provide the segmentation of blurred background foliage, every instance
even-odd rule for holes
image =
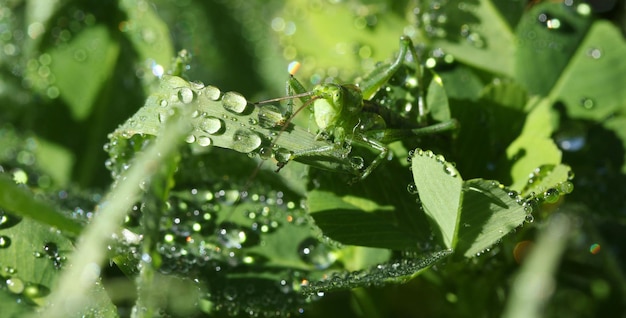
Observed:
[[[62,206],[95,205],[112,180],[105,166],[106,154],[102,149],[109,133],[135,113],[158,84],[159,76],[169,72],[177,51],[185,49],[193,58],[184,71],[187,79],[213,85],[225,91],[236,90],[253,102],[283,95],[288,63],[297,59],[303,65],[298,75],[309,86],[332,79],[349,82],[371,70],[376,63],[393,57],[401,33],[412,37],[444,80],[454,114],[466,119],[483,114],[467,113],[458,105],[485,105],[478,100],[487,85],[496,81],[512,81],[524,94],[550,96],[561,123],[551,136],[576,175],[574,192],[565,204],[578,223],[556,277],[559,287],[545,310],[546,316],[623,316],[625,312],[624,247],[626,220],[625,154],[626,126],[624,90],[614,89],[625,82],[626,67],[623,61],[626,46],[622,38],[626,25],[624,1],[590,1],[585,19],[578,19],[568,11],[550,11],[547,6],[556,4],[576,9],[578,1],[420,1],[311,1],[299,0],[289,1],[99,0],[2,0],[0,8],[0,171],[25,171],[30,188],[60,201]],[[515,268],[511,253],[517,246],[505,244],[479,260],[474,259],[447,269],[448,281],[429,272],[408,284],[327,295],[306,313],[312,316],[435,316],[500,316]],[[532,29],[539,23],[553,23],[553,18],[561,22],[560,31],[543,38]],[[489,168],[459,161],[467,177],[489,176]],[[518,242],[532,242],[536,229],[528,229],[515,234]],[[601,60],[601,64],[573,63],[584,56]],[[510,121],[513,136],[521,130],[520,122]],[[487,149],[473,150],[467,144],[465,151],[484,151],[487,162],[491,155]],[[68,192],[78,193],[67,203]],[[511,110],[509,118],[519,115]]]

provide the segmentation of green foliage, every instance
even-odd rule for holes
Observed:
[[[626,296],[623,252],[626,139],[623,84],[626,71],[626,44],[619,29],[592,7],[580,2],[456,1],[167,1],[14,1],[0,4],[0,106],[0,303],[3,315],[80,316],[284,316],[295,315],[340,317],[503,316],[623,316]],[[287,105],[308,105],[298,100],[255,103],[285,95],[286,65],[295,59],[303,63],[296,76],[308,92],[322,83],[373,85],[362,113],[348,114],[364,128],[318,131],[311,111],[303,109],[290,119]],[[402,34],[413,40],[415,52],[391,70]],[[381,162],[367,178],[354,183],[372,161]],[[624,22],[616,9],[611,18]],[[381,84],[370,80],[384,74]]]

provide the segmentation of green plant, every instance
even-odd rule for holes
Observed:
[[[117,2],[7,2],[2,8],[5,31],[0,85],[5,116],[0,121],[0,168],[0,275],[4,280],[0,294],[4,314],[15,316],[40,310],[43,316],[275,315],[434,316],[538,316],[623,314],[624,281],[619,242],[623,235],[610,230],[624,227],[623,203],[612,198],[624,178],[623,79],[625,44],[617,28],[601,18],[586,3],[541,3],[527,7],[517,2],[475,1],[325,2],[239,1],[189,2],[121,0]],[[277,98],[288,76],[284,66],[293,58],[304,61],[299,76],[305,84],[289,80],[297,94],[319,83],[369,83],[366,74],[385,75],[363,94],[368,103],[386,110],[385,127],[423,127],[454,119],[461,125],[453,134],[424,135],[392,142],[368,131],[318,130],[307,107],[291,119],[293,99],[285,105],[249,102]],[[404,44],[400,58],[393,59],[399,36],[409,36],[417,45]],[[386,60],[396,61],[386,74],[374,63]],[[381,123],[358,113],[359,124]],[[539,234],[525,262],[523,248],[531,246]],[[317,94],[303,105],[326,99]],[[538,297],[537,287],[553,297]],[[280,173],[267,162],[278,161]],[[349,185],[356,174],[361,180]]]

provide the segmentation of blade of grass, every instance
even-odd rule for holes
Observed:
[[[183,136],[188,132],[188,124],[185,119],[190,118],[189,114],[183,113],[182,116],[172,118],[163,128],[163,132],[153,145],[144,152],[140,154],[123,179],[107,196],[102,202],[101,209],[96,215],[91,223],[86,227],[83,235],[79,238],[76,250],[70,258],[70,264],[61,275],[59,282],[49,299],[49,306],[42,312],[41,317],[65,317],[72,316],[87,304],[89,300],[87,291],[93,286],[100,273],[100,267],[105,258],[107,250],[106,245],[111,237],[119,228],[128,211],[139,196],[141,191],[138,185],[156,171],[162,160],[177,149],[177,145],[183,140]]]

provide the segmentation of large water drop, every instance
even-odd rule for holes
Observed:
[[[237,130],[233,136],[233,140],[232,149],[242,153],[249,153],[255,150],[261,146],[262,140],[260,136],[255,133],[248,130]]]
[[[244,112],[246,108],[247,104],[247,100],[240,94],[235,92],[226,92],[222,98],[222,104],[225,109],[234,113],[240,114]]]
[[[199,125],[199,128],[203,131],[209,134],[216,134],[222,131],[223,131],[223,123],[221,119],[211,116],[205,117],[207,118],[202,119]]]
[[[178,92],[178,98],[182,103],[187,104],[191,103],[193,101],[194,97],[194,93],[190,88],[184,87],[185,88],[181,88]]]

